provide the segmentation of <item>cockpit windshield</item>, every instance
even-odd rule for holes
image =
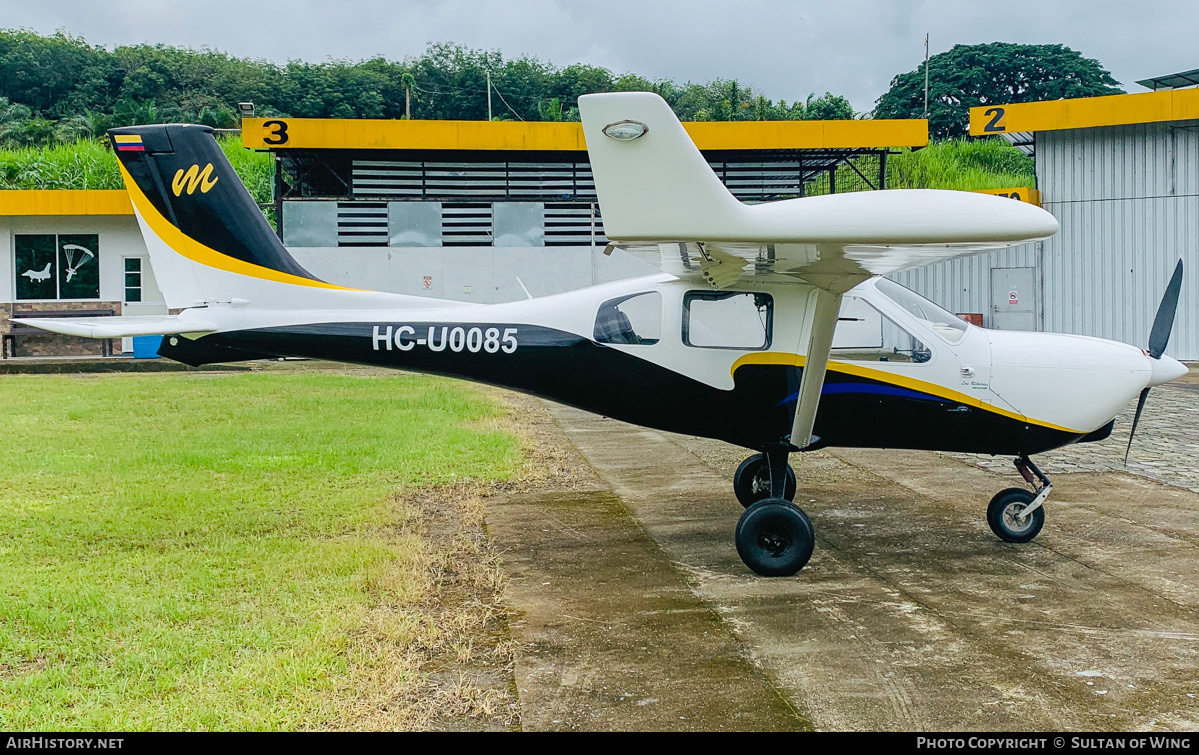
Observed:
[[[958,343],[965,335],[968,324],[951,313],[907,288],[888,279],[880,278],[876,282],[876,288],[901,308],[918,319],[925,326],[950,343]]]

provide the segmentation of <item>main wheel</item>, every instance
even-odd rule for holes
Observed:
[[[1009,488],[998,493],[989,504],[987,512],[987,522],[996,536],[1005,541],[1015,543],[1023,543],[1031,541],[1041,530],[1044,524],[1045,514],[1043,506],[1036,509],[1032,514],[1022,521],[1019,516],[1032,502],[1036,496],[1027,490],[1020,488]]]
[[[738,468],[735,474],[733,484],[736,497],[743,507],[748,507],[759,501],[770,497],[771,493],[768,465],[764,454],[759,454],[745,459]],[[797,487],[796,477],[793,468],[788,464],[787,466],[784,497],[788,500],[794,500]]]
[[[814,531],[809,518],[801,509],[788,500],[767,498],[751,505],[742,514],[735,530],[735,542],[738,553],[745,564],[754,572],[763,576],[792,576],[804,567],[811,557],[814,547]]]

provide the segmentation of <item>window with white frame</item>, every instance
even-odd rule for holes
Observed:
[[[124,301],[128,303],[139,303],[143,301],[143,260],[139,257],[125,257],[124,262]]]

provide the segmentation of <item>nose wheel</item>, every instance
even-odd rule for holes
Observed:
[[[734,488],[738,501],[746,507],[739,520],[734,535],[736,549],[746,566],[761,576],[792,576],[804,567],[811,557],[815,543],[812,523],[804,511],[791,502],[796,492],[796,475],[787,460],[792,447],[779,445],[747,459],[739,466],[734,478]]]
[[[1044,503],[1052,489],[1052,482],[1025,454],[1016,460],[1015,465],[1027,482],[1034,487],[1034,492],[1021,488],[1011,488],[1001,491],[990,501],[987,511],[987,521],[995,535],[1006,542],[1025,543],[1035,538],[1043,527],[1045,519]]]

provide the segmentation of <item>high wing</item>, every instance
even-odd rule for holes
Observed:
[[[990,195],[938,190],[886,190],[801,198],[751,205],[738,201],[719,180],[665,101],[655,93],[633,92],[582,96],[579,107],[606,235],[614,245],[681,277],[697,276],[716,289],[735,285],[750,275],[790,279],[816,287],[817,300],[806,350],[798,404],[789,443],[803,449],[817,441],[811,437],[842,295],[865,279],[1051,236],[1059,230],[1055,217],[1036,206]]]

